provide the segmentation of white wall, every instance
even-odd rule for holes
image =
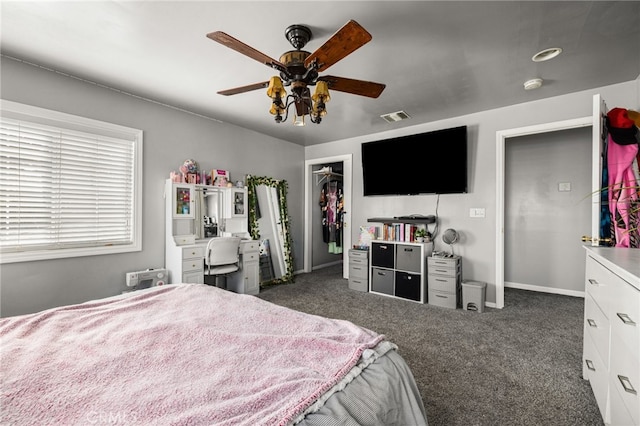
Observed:
[[[304,151],[300,146],[144,100],[57,73],[9,59],[3,58],[0,65],[2,98],[13,101],[144,130],[143,165],[143,251],[128,254],[87,257],[0,265],[0,316],[10,316],[117,294],[125,288],[125,272],[164,266],[164,212],[163,185],[171,170],[177,170],[185,159],[194,158],[205,170],[214,168],[229,169],[233,180],[243,180],[246,174],[284,179],[289,185],[288,204],[292,227],[294,261],[301,264],[302,254],[303,175]]]
[[[366,224],[369,217],[390,217],[414,213],[435,214],[437,195],[366,197],[362,195],[362,171],[360,145],[364,142],[464,125],[468,125],[469,137],[469,192],[465,194],[440,195],[439,203],[440,231],[450,227],[461,231],[461,240],[456,246],[456,254],[463,256],[463,278],[487,282],[486,301],[495,304],[496,236],[496,131],[582,117],[591,116],[593,95],[600,93],[610,109],[616,106],[633,109],[640,109],[640,79],[628,82],[571,94],[462,116],[450,119],[416,125],[393,131],[393,124],[389,124],[389,131],[372,135],[307,147],[305,151],[305,160],[348,154],[353,154],[353,201],[351,220],[352,241],[357,241],[358,226]],[[469,218],[469,209],[473,207],[485,208],[486,218]],[[446,249],[438,237],[435,246],[436,250]]]

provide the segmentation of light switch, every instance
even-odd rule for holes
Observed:
[[[561,192],[567,192],[571,191],[571,183],[569,182],[562,182],[558,184],[558,191]]]
[[[483,218],[485,217],[485,209],[483,208],[471,208],[470,211],[470,217]]]

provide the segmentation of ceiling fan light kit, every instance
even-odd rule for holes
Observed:
[[[304,126],[306,114],[312,123],[319,124],[327,113],[326,104],[331,99],[329,89],[362,96],[377,98],[385,88],[384,84],[333,76],[320,76],[319,73],[325,70],[371,40],[371,35],[354,20],[350,20],[317,50],[312,53],[302,50],[312,36],[311,30],[303,25],[290,25],[285,31],[285,37],[296,50],[285,52],[277,61],[221,31],[209,33],[207,37],[278,71],[280,75],[271,77],[269,81],[217,92],[227,96],[264,88],[272,103],[269,112],[275,116],[275,122],[280,123],[287,120],[290,108],[294,106],[294,125]],[[284,86],[291,86],[291,93],[287,94]],[[316,86],[312,96],[309,86]]]

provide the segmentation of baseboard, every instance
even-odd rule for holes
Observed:
[[[584,291],[579,291],[539,286],[527,284],[508,282],[505,281],[505,287],[539,292],[555,294],[584,298]]]
[[[321,269],[337,265],[339,265],[343,263],[342,260],[337,260],[339,261],[336,261],[319,265],[316,265],[312,267],[312,271]]]

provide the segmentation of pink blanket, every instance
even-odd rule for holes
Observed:
[[[378,344],[385,337],[347,322],[318,317],[283,308],[251,296],[239,295],[206,285],[182,284],[159,287],[81,304],[53,309],[34,314],[0,319],[1,389],[0,424],[33,425],[141,424],[148,425],[285,425],[336,383],[355,365],[363,351]]]

